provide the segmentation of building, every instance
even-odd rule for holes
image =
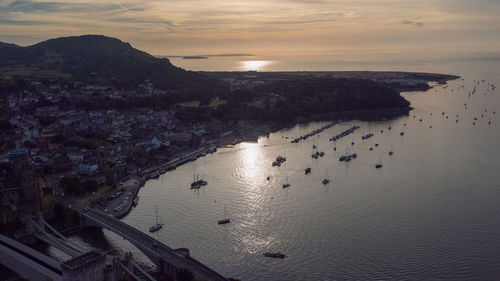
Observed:
[[[80,174],[87,175],[93,175],[97,173],[98,171],[98,164],[81,163],[79,166],[79,170]]]
[[[170,135],[170,139],[173,144],[184,144],[189,143],[192,139],[192,133],[173,133]]]
[[[38,178],[34,173],[29,156],[28,150],[24,149],[15,149],[8,152],[8,158],[0,162],[0,225],[6,225],[15,221],[23,222],[24,217],[38,215],[40,212],[41,192],[39,186]]]
[[[106,280],[105,267],[106,269],[106,257],[105,255],[94,250],[77,257],[71,259],[61,264],[63,273],[63,281],[101,281]]]
[[[68,152],[67,155],[72,164],[77,164],[83,161],[83,153],[75,151],[71,152]]]

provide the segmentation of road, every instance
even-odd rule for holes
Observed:
[[[182,268],[186,268],[192,271],[195,275],[200,277],[204,280],[211,281],[228,281],[224,277],[201,263],[190,257],[186,257],[161,242],[129,225],[124,223],[121,221],[102,212],[88,208],[82,212],[84,216],[122,236],[141,250],[156,263],[161,259],[178,269]]]

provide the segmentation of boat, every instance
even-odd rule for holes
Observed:
[[[273,253],[267,252],[262,254],[267,257],[277,258],[281,258],[282,259],[286,257],[286,255],[278,252],[277,253]]]
[[[199,184],[202,186],[204,186],[208,184],[208,182],[202,179],[204,178],[202,177],[203,178],[199,180]]]
[[[290,183],[288,183],[287,176],[285,173],[285,182],[282,186],[283,188],[287,188],[290,187]]]
[[[224,218],[220,220],[218,220],[218,224],[220,225],[221,224],[225,224],[230,223],[230,218],[227,217],[226,205],[225,207],[224,205]]]
[[[161,229],[162,229],[163,225],[164,224],[159,222],[158,212],[156,204],[155,203],[156,219],[156,224],[150,227],[149,230],[151,232],[155,232]]]
[[[305,170],[305,174],[309,174],[311,172],[311,168],[306,168]]]
[[[199,175],[193,174],[193,181],[191,185],[191,189],[197,189],[203,186],[207,185],[207,181],[202,180],[204,179],[199,179],[198,176]]]
[[[376,170],[377,169],[382,168],[383,165],[381,163],[381,157],[379,154],[379,160],[378,164],[375,165]]]
[[[325,177],[322,182],[325,186],[327,183],[328,185],[329,181],[327,174],[327,170],[325,170]]]

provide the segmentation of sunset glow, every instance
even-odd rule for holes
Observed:
[[[242,70],[249,71],[256,71],[263,70],[264,67],[270,64],[270,62],[268,61],[244,61],[240,63],[242,64]]]
[[[500,48],[500,2],[484,0],[473,1],[457,0],[418,1],[402,0],[388,0],[378,1],[368,0],[354,1],[336,0],[314,1],[281,0],[271,2],[262,0],[246,1],[217,0],[213,1],[192,1],[124,0],[120,1],[70,0],[44,1],[40,0],[0,0],[0,41],[26,45],[33,44],[53,37],[87,34],[101,34],[119,38],[130,43],[135,47],[156,55],[186,55],[243,53],[273,57],[281,55],[324,56],[333,59],[383,60],[388,59],[416,59],[425,57],[452,56],[466,56],[472,53],[483,55],[495,54]]]

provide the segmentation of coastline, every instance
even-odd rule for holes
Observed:
[[[171,170],[173,170],[182,165],[189,162],[194,161],[209,154],[214,153],[220,148],[246,141],[255,141],[260,136],[289,127],[290,124],[287,125],[278,123],[261,123],[249,129],[245,129],[235,130],[233,134],[217,139],[213,139],[199,148],[181,152],[172,159],[164,163],[148,168],[139,174],[133,174],[129,175],[121,182],[119,188],[119,193],[128,194],[127,202],[123,208],[117,211],[112,211],[108,205],[97,207],[102,210],[108,210],[109,214],[119,219],[126,217],[139,201],[138,195],[141,188],[145,185],[148,180],[155,179]],[[335,122],[337,125],[352,120],[377,119],[382,120],[408,114],[413,108],[409,107],[407,108],[398,108],[375,110],[357,111],[335,112],[324,114],[319,114],[305,118],[296,118],[293,123],[313,122],[321,120]],[[105,193],[103,196],[93,201],[90,205],[94,207],[110,195]]]
[[[188,162],[194,161],[208,154],[216,152],[218,148],[234,145],[246,141],[254,141],[261,136],[289,127],[291,125],[277,122],[266,122],[253,125],[249,128],[243,128],[235,129],[231,134],[217,138],[211,140],[197,148],[187,150],[179,153],[167,162],[150,167],[138,174],[130,174],[120,183],[119,190],[115,195],[120,193],[127,194],[125,198],[125,204],[119,209],[115,211],[111,211],[109,214],[119,219],[123,218],[129,214],[134,206],[138,204],[138,193],[148,180],[155,179],[169,171],[174,169]],[[408,114],[414,108],[410,106],[399,108],[387,108],[371,110],[366,110],[335,112],[296,117],[292,123],[294,124],[317,121],[329,121],[333,122],[337,125],[352,120],[385,120]],[[103,194],[102,196],[90,202],[90,206],[95,207],[96,203],[102,204],[103,199],[109,198],[109,194]],[[108,205],[100,206],[101,211],[109,212],[110,210]],[[460,78],[457,76],[450,76],[449,79],[454,80]],[[430,86],[425,91],[434,87]],[[438,83],[442,84],[443,80]],[[408,91],[401,91],[400,93]]]
[[[94,199],[89,205],[102,211],[106,210],[108,214],[116,218],[121,219],[128,215],[135,205],[138,204],[138,194],[141,188],[151,179],[155,179],[169,171],[173,170],[182,165],[189,162],[194,161],[209,154],[214,153],[220,148],[246,141],[254,140],[261,136],[269,133],[274,127],[270,124],[260,124],[249,130],[239,130],[228,136],[212,140],[198,148],[181,152],[172,159],[164,163],[147,168],[143,172],[136,174],[131,174],[121,181],[118,187],[118,191],[115,195],[119,193],[128,197],[127,202],[124,207],[116,211],[111,211],[113,210],[109,203],[101,204],[107,202],[112,194],[104,194],[100,197]]]

